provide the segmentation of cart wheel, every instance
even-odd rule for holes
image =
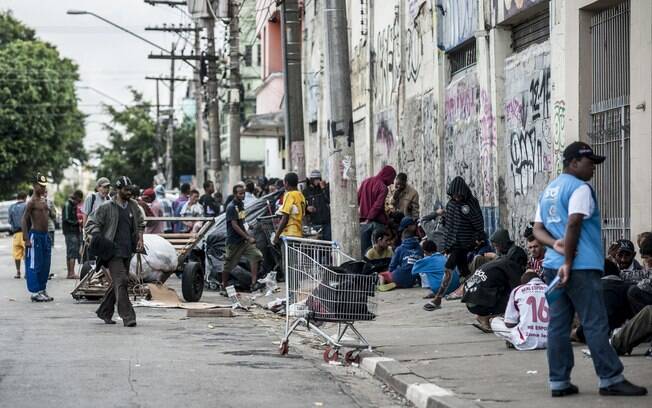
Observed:
[[[282,355],[287,355],[289,350],[289,340],[283,340],[280,345],[279,348],[279,353]]]
[[[345,355],[345,361],[347,364],[351,364],[355,363],[356,364],[360,364],[360,359],[359,350],[349,350]]]
[[[188,302],[197,302],[201,299],[204,287],[204,274],[200,263],[194,262],[188,262],[184,267],[182,279],[182,291],[184,299]]]
[[[333,349],[332,350],[330,346],[325,349],[325,350],[323,354],[323,358],[326,363],[330,362],[331,361],[338,361],[339,357],[339,353],[337,349]]]
[[[209,290],[216,291],[219,289],[219,286],[217,282],[214,282],[212,281],[208,283],[208,286]]]

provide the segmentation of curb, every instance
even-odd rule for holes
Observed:
[[[360,353],[361,362],[360,367],[376,378],[382,381],[411,402],[418,408],[476,408],[479,406],[471,401],[462,399],[458,397],[450,390],[438,386],[418,376],[394,359],[380,356],[372,352],[365,351]]]

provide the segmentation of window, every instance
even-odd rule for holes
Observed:
[[[261,50],[261,46],[262,45],[258,44],[257,45],[256,61],[256,65],[259,66],[261,65],[261,57],[262,55]]]
[[[476,64],[476,42],[474,37],[449,52],[449,57],[451,73],[451,76],[475,64]]]
[[[254,48],[250,45],[246,45],[245,48],[244,60],[245,66],[250,67],[252,64],[252,48]]]
[[[524,22],[517,24],[512,27],[511,36],[512,41],[511,46],[514,52],[518,52],[534,44],[541,43],[549,39],[550,34],[549,19],[549,12],[547,10],[542,13],[538,14]]]

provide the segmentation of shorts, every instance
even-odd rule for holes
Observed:
[[[13,260],[23,260],[25,256],[25,246],[23,238],[23,234],[21,230],[13,234],[13,241],[12,245],[13,251]]]
[[[81,258],[80,253],[80,249],[81,239],[80,234],[76,234],[64,234],[65,241],[66,247],[66,257],[68,260],[73,259],[80,261]]]
[[[225,253],[224,270],[225,273],[230,273],[233,269],[240,261],[243,258],[251,264],[262,260],[263,256],[260,250],[254,245],[246,241],[235,244],[227,244]]]
[[[469,269],[468,260],[467,258],[469,250],[464,248],[454,248],[450,250],[445,267],[446,269],[453,270],[457,267],[460,276],[465,278],[468,277],[471,273]]]

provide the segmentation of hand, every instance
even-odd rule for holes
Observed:
[[[316,208],[313,206],[308,206],[307,209],[308,212],[312,213],[316,212]]]
[[[31,248],[32,246],[32,244],[30,240],[26,240],[28,241],[24,241],[24,244],[25,248]]]
[[[555,241],[553,245],[553,249],[560,254],[564,255],[564,248],[565,244],[563,239],[559,239]]]
[[[256,239],[253,237],[248,237],[247,239],[249,243],[253,245],[254,244],[256,243]]]
[[[138,252],[142,252],[144,249],[144,243],[142,238],[139,238],[139,239],[136,246],[136,251]]]
[[[277,237],[275,236],[272,240],[271,242],[273,246],[276,246],[277,245],[279,241]]]
[[[571,266],[565,263],[559,268],[558,273],[558,277],[559,275],[560,279],[559,287],[565,287],[567,283],[570,278],[571,270]]]
[[[437,209],[435,213],[440,216],[444,214],[445,210],[442,208],[438,208],[440,209]]]

